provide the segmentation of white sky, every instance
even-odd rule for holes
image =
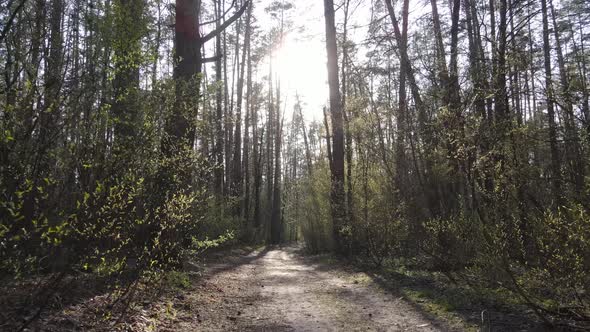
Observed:
[[[317,120],[321,119],[322,113],[322,107],[327,103],[328,96],[326,57],[323,12],[323,1],[301,0],[293,3],[294,7],[285,16],[294,24],[290,27],[285,27],[287,32],[284,38],[282,47],[276,51],[273,60],[273,68],[281,81],[282,97],[286,107],[285,114],[286,120],[290,121],[296,93],[304,103],[303,111],[306,121]],[[263,31],[268,31],[274,26],[278,26],[278,22],[274,20],[263,10],[274,0],[262,0],[255,3],[255,14],[259,25]],[[268,57],[259,66],[259,78],[268,74]]]
[[[323,115],[322,110],[328,103],[329,92],[327,84],[327,61],[325,43],[324,6],[322,0],[300,0],[290,2],[295,6],[286,14],[293,24],[286,34],[283,46],[278,51],[273,61],[273,65],[281,79],[281,85],[284,97],[286,97],[286,119],[290,120],[296,93],[303,102],[303,112],[306,121],[321,120]],[[352,0],[350,6],[348,29],[348,39],[358,41],[366,38],[371,8],[373,0]],[[261,28],[267,30],[278,25],[264,10],[274,0],[258,0],[255,5],[255,15]],[[336,21],[340,31],[344,13],[342,9],[336,11]],[[268,74],[268,69],[261,69],[260,75]],[[335,5],[337,9],[341,0],[336,0]],[[268,67],[268,58],[262,65]]]

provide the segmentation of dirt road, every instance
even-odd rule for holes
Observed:
[[[171,306],[172,317],[165,326],[160,325],[159,329],[174,331],[448,331],[448,327],[423,313],[400,297],[389,293],[378,286],[365,274],[344,269],[337,264],[324,264],[321,260],[300,255],[297,248],[287,247],[254,252],[248,255],[208,265],[202,277],[188,290],[175,298]]]

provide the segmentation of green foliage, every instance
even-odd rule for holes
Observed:
[[[312,253],[324,252],[330,250],[332,245],[332,227],[330,215],[329,197],[330,187],[327,165],[324,163],[319,163],[313,166],[315,166],[311,179],[307,178],[301,179],[305,194],[304,198],[300,225],[303,238],[305,242],[306,249]]]
[[[468,218],[462,214],[456,217],[446,219],[438,218],[429,220],[424,223],[424,229],[427,236],[422,246],[423,251],[433,259],[434,263],[433,267],[437,269],[444,269],[448,271],[452,271],[459,270],[473,263],[482,242],[481,225],[477,218]]]
[[[400,256],[406,250],[409,233],[409,225],[408,220],[404,214],[404,205],[391,205],[390,203],[397,194],[391,192],[389,187],[384,187],[379,184],[380,175],[375,173],[369,182],[369,198],[367,207],[370,212],[367,218],[362,220],[357,228],[361,228],[366,239],[367,254],[373,261],[376,265],[380,266],[387,257],[394,256]]]
[[[49,268],[53,270],[78,269],[108,275],[118,274],[127,269],[139,270],[167,269],[178,267],[183,251],[197,245],[199,234],[199,222],[204,214],[202,204],[206,199],[203,192],[175,193],[163,201],[157,192],[150,190],[151,184],[132,172],[112,183],[98,182],[92,192],[84,192],[74,207],[67,211],[61,210],[50,216],[36,206],[46,205],[51,197],[41,194],[45,191],[42,186],[34,187],[30,184],[14,196],[15,200],[1,202],[0,207],[2,214],[7,216],[0,225],[2,272],[21,276],[31,272],[39,272]],[[32,203],[33,210],[41,212],[32,216],[26,211]],[[209,245],[200,243],[199,248]]]
[[[0,272],[2,277],[27,277],[37,273],[79,271],[96,273],[105,276],[135,275],[179,268],[186,257],[231,240],[239,226],[235,217],[215,213],[215,200],[208,187],[213,169],[205,159],[191,149],[180,147],[164,155],[161,151],[163,136],[159,122],[174,110],[175,98],[175,86],[172,80],[162,81],[144,98],[133,106],[138,115],[135,122],[126,123],[132,128],[129,144],[116,145],[111,149],[99,140],[90,142],[85,148],[74,145],[58,146],[38,158],[54,162],[58,166],[37,171],[28,165],[27,155],[19,156],[30,144],[21,136],[3,140],[0,144],[7,152],[9,163],[0,169]],[[94,115],[99,122],[116,127],[116,118],[110,117],[111,105],[105,104]],[[1,122],[7,128],[16,123]],[[10,131],[2,130],[9,137]]]
[[[0,202],[0,251],[0,272],[13,274],[18,277],[26,276],[30,271],[39,271],[46,267],[51,256],[44,256],[50,253],[55,253],[57,248],[61,246],[71,230],[66,218],[59,216],[50,222],[47,212],[36,207],[46,202],[49,198],[50,187],[56,185],[47,178],[44,184],[34,185],[33,181],[25,181],[21,187],[17,188],[13,195],[9,195],[4,190],[2,197],[10,197]],[[33,215],[32,211],[39,211]]]
[[[533,230],[535,245],[538,250],[539,260],[537,264],[532,264],[521,277],[523,287],[535,298],[539,299],[542,305],[554,311],[573,311],[577,316],[590,317],[590,296],[587,291],[590,286],[590,240],[590,215],[586,209],[578,204],[573,204],[561,208],[556,212],[548,211],[533,221]]]
[[[240,233],[242,230],[243,221],[237,216],[231,213],[233,205],[232,206],[231,202],[225,203],[230,200],[220,203],[218,198],[211,198],[208,202],[203,218],[200,224],[200,232],[206,235],[198,246],[202,246],[206,249],[206,244],[210,244],[213,248],[224,242],[228,241],[232,241],[240,237]]]
[[[165,274],[165,281],[168,286],[173,288],[180,289],[186,289],[190,287],[191,283],[190,277],[189,276],[186,272],[176,271],[170,271]]]

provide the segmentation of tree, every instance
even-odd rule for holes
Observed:
[[[115,119],[114,131],[115,141],[114,151],[121,163],[118,167],[124,168],[130,166],[123,163],[130,159],[120,155],[131,150],[137,139],[137,129],[140,125],[139,112],[139,90],[140,66],[143,60],[141,45],[141,40],[146,33],[144,18],[144,2],[140,0],[118,0],[114,2],[115,20],[115,39],[113,45],[115,52],[115,75],[113,84],[114,90],[114,100],[112,108]]]
[[[332,217],[337,251],[343,253],[345,252],[345,241],[343,236],[346,208],[345,210],[344,175],[344,139],[342,107],[342,103],[338,73],[338,59],[335,23],[334,5],[332,0],[324,0],[325,31],[326,35],[326,45],[328,64],[328,78],[330,102],[330,117],[332,125],[332,144],[331,175],[332,187],[330,196],[331,202]]]
[[[217,17],[215,29],[201,37],[199,28],[201,23],[200,15],[201,5],[201,0],[178,0],[175,7],[176,18],[175,25],[175,55],[174,78],[177,83],[176,97],[178,103],[174,112],[168,123],[166,132],[171,137],[168,144],[182,146],[192,146],[192,140],[194,136],[194,130],[190,123],[196,109],[191,109],[189,114],[185,115],[179,105],[188,93],[199,95],[200,87],[200,80],[199,76],[202,72],[203,64],[221,58],[220,47],[217,48],[218,54],[212,58],[203,58],[202,49],[203,45],[210,40],[217,37],[230,25],[241,16],[249,5],[251,1],[247,1],[229,18],[220,24],[221,17]]]
[[[554,98],[551,63],[551,57],[550,52],[551,48],[549,39],[550,35],[549,28],[547,6],[547,0],[541,0],[543,24],[543,39],[545,79],[545,86],[547,95],[546,99],[547,111],[547,120],[549,128],[548,133],[549,137],[551,160],[551,170],[553,190],[553,196],[559,203],[561,195],[561,173],[560,166],[561,162],[557,142],[557,127],[555,121]]]

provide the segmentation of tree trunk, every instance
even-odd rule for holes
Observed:
[[[341,232],[345,221],[345,211],[344,201],[345,197],[344,186],[344,140],[342,108],[338,72],[338,58],[336,38],[335,17],[333,0],[324,0],[325,27],[326,33],[326,46],[328,62],[328,79],[330,94],[330,111],[333,131],[332,156],[331,192],[330,196],[335,244],[336,252],[345,253],[346,247],[345,239]]]
[[[500,127],[501,134],[508,132],[510,125],[510,121],[508,111],[508,102],[506,90],[506,65],[507,19],[507,4],[506,0],[499,0],[499,11],[500,19],[498,35],[497,51],[496,55],[497,63],[496,67],[494,88],[496,92],[495,95],[495,115]]]
[[[216,158],[215,179],[217,195],[221,198],[224,193],[225,182],[224,179],[224,149],[225,145],[224,143],[226,136],[223,129],[224,118],[223,105],[223,87],[221,86],[222,78],[222,38],[221,34],[217,34],[215,43],[216,47],[215,76],[216,86],[216,99],[215,103],[216,111],[215,121],[216,129],[216,145],[215,152]],[[222,13],[221,4],[217,3],[216,11],[217,27],[219,29],[219,22],[221,19]]]
[[[244,78],[245,70],[247,66],[246,60],[250,42],[251,26],[250,22],[253,6],[250,6],[247,13],[243,50],[240,68],[238,76],[237,89],[236,114],[236,123],[234,137],[233,166],[232,183],[232,194],[239,197],[238,215],[241,215],[241,211],[243,206],[242,191],[243,191],[242,184],[243,180],[242,173],[242,164],[241,125],[241,115],[243,96]],[[244,144],[244,150],[248,149]]]
[[[352,224],[354,222],[353,203],[352,172],[353,168],[352,156],[353,148],[352,134],[350,124],[349,112],[346,108],[347,102],[347,94],[348,90],[347,81],[348,59],[348,30],[349,8],[350,0],[346,0],[344,6],[344,12],[345,10],[343,28],[342,57],[341,73],[342,79],[342,101],[343,117],[345,125],[346,161],[346,215],[348,223]]]
[[[547,98],[547,111],[549,130],[549,137],[551,160],[551,168],[553,197],[559,205],[561,194],[561,184],[560,159],[557,141],[557,128],[555,120],[554,101],[554,94],[552,84],[551,59],[550,51],[551,47],[549,37],[549,29],[547,7],[547,0],[541,0],[543,21],[543,38],[545,79],[545,83]]]
[[[193,131],[190,124],[190,115],[185,113],[191,111],[183,109],[182,104],[189,97],[189,93],[199,95],[200,86],[198,75],[202,70],[202,56],[201,51],[202,41],[199,33],[200,15],[199,16],[201,0],[177,0],[175,8],[176,19],[175,24],[175,51],[174,58],[175,64],[173,72],[174,79],[176,83],[176,103],[174,111],[166,125],[166,132],[169,136],[164,143],[164,152],[168,155],[172,155],[176,149],[183,149],[192,143]]]
[[[202,37],[199,32],[200,20],[201,0],[177,0],[175,8],[175,27],[174,60],[175,64],[173,74],[176,85],[176,103],[173,113],[167,121],[165,131],[167,135],[163,143],[164,153],[169,156],[187,148],[192,148],[194,137],[194,129],[191,123],[195,117],[198,104],[194,103],[193,107],[185,107],[181,105],[192,98],[200,98],[200,75],[205,61],[211,61],[211,59],[203,59],[202,50],[205,43],[213,38],[217,38],[217,53],[213,60],[221,59],[219,36],[227,27],[240,17],[249,5],[251,1],[246,1],[239,10],[221,24],[218,19],[215,29]],[[216,172],[216,180],[223,185],[223,169],[221,168],[221,176]],[[222,142],[215,142],[219,143],[216,149],[223,148]],[[218,122],[223,120],[218,113]]]
[[[585,166],[581,154],[581,148],[579,144],[579,138],[577,134],[577,129],[575,123],[575,118],[573,110],[572,97],[570,93],[570,84],[563,53],[559,28],[557,24],[555,9],[551,0],[549,0],[548,4],[551,11],[552,22],[557,54],[558,67],[560,72],[561,98],[561,104],[564,111],[565,137],[565,147],[567,162],[569,165],[570,180],[573,184],[578,196],[582,195],[585,175]]]
[[[281,242],[282,223],[281,220],[282,210],[281,187],[281,153],[282,131],[282,127],[283,123],[281,118],[281,111],[280,84],[277,88],[275,130],[275,134],[274,151],[275,155],[274,170],[273,193],[271,217],[270,226],[271,230],[270,235],[271,237],[270,242],[273,244],[277,244]]]
[[[407,189],[404,183],[407,174],[405,150],[405,140],[407,133],[406,127],[407,119],[407,98],[406,86],[407,66],[406,57],[400,57],[400,69],[399,82],[398,103],[397,126],[397,134],[395,146],[396,160],[396,183],[397,187],[400,191],[400,195],[404,198]],[[400,52],[406,54],[407,52],[407,42],[408,14],[409,0],[404,0],[402,10],[402,23],[401,40],[398,41],[398,45]]]
[[[271,58],[269,68],[269,84],[268,109],[267,120],[266,157],[266,194],[267,212],[265,220],[265,226],[266,236],[270,237],[271,235],[269,231],[272,214],[273,184],[273,164],[274,158],[273,153],[274,139],[275,131],[274,133],[275,126],[273,125],[275,117],[274,114],[274,99],[272,79],[273,75],[272,66],[272,56]]]
[[[244,48],[247,58],[246,69],[247,67],[246,90],[247,88],[246,97],[246,112],[244,136],[243,161],[242,159],[245,179],[244,184],[244,193],[245,191],[243,206],[243,216],[245,221],[248,222],[250,217],[250,161],[249,157],[250,145],[250,136],[249,129],[251,125],[253,115],[252,104],[253,91],[252,78],[252,62],[250,41],[251,37],[251,17],[254,4],[252,4],[248,11],[247,23],[246,30],[247,40],[245,43]],[[254,144],[256,144],[256,139],[254,139]]]
[[[115,52],[115,76],[113,84],[114,90],[114,102],[112,108],[115,120],[114,129],[115,140],[113,149],[115,154],[118,169],[125,168],[124,160],[130,160],[123,155],[131,150],[136,143],[135,138],[137,133],[139,108],[138,101],[141,54],[141,39],[144,35],[145,29],[142,23],[144,1],[140,0],[115,0],[115,40],[114,44]]]

